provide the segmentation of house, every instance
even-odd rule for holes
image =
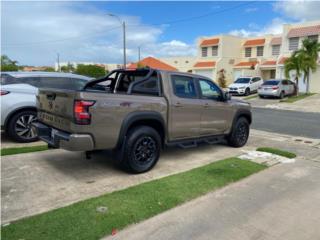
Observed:
[[[306,22],[299,24],[287,24],[283,25],[283,30],[282,34],[276,35],[266,35],[253,38],[246,38],[235,36],[223,35],[219,35],[208,37],[199,37],[197,44],[197,54],[196,61],[193,67],[193,72],[210,78],[217,82],[218,72],[223,69],[225,73],[227,84],[231,83],[237,78],[241,76],[247,76],[260,75],[263,79],[284,78],[284,65],[285,61],[293,52],[301,47],[303,39],[307,38],[319,41],[320,29],[320,21],[314,21],[312,22]],[[310,74],[310,92],[320,92],[320,64],[318,64],[318,68],[316,72]],[[303,75],[299,82],[299,91],[306,91],[306,85],[303,81]],[[290,77],[293,81],[295,78],[295,73],[291,71]]]

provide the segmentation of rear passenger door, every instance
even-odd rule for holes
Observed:
[[[169,106],[169,124],[170,140],[199,137],[200,125],[202,107],[196,90],[195,81],[193,78],[187,75],[179,74],[170,74],[170,81],[172,89],[170,94],[171,96]]]

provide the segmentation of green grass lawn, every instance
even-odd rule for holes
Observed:
[[[301,100],[307,97],[314,95],[314,93],[309,93],[307,94],[300,94],[297,96],[290,96],[286,99],[280,100],[280,102],[293,103],[297,101]]]
[[[119,191],[76,203],[72,205],[45,213],[14,222],[7,226],[2,227],[2,238],[8,240],[13,239],[38,240],[53,239],[51,240],[72,239],[85,240],[98,239],[111,233],[113,229],[122,229],[130,224],[136,223],[179,205],[221,187],[241,179],[266,168],[266,166],[237,158],[229,158],[181,173],[144,183]],[[108,208],[107,213],[100,213],[95,210],[100,206],[104,206]]]
[[[25,147],[7,148],[1,149],[1,156],[17,154],[33,152],[48,150],[48,149],[47,145],[40,145],[38,146],[31,146]]]
[[[285,157],[290,158],[295,158],[296,156],[296,154],[286,151],[274,148],[266,147],[261,147],[256,149],[258,150],[256,151],[259,151],[271,153]]]

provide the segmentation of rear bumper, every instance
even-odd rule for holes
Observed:
[[[258,95],[263,96],[271,96],[278,97],[280,94],[278,90],[269,91],[259,90],[258,93]]]
[[[60,148],[65,149],[71,151],[87,151],[94,150],[94,142],[92,136],[88,134],[73,134],[69,133],[56,129],[53,128],[45,124],[38,122],[36,122],[32,124],[32,126],[36,131],[40,139],[45,142],[50,146],[56,148]]]

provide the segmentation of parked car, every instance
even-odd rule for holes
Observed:
[[[218,87],[211,79],[198,75],[194,75],[189,73],[173,72],[151,69],[137,69],[135,70],[115,70],[104,78],[87,83],[81,91],[69,91],[46,89],[40,89],[37,102],[38,114],[38,122],[32,123],[40,138],[51,146],[72,151],[85,151],[89,152],[95,150],[112,149],[116,152],[121,166],[130,171],[137,173],[148,171],[156,164],[162,147],[174,145],[186,148],[196,146],[199,142],[216,143],[225,139],[231,146],[240,147],[246,144],[249,134],[249,129],[251,121],[251,111],[250,106],[247,102],[236,100],[231,100],[230,95]]]
[[[249,95],[254,92],[258,92],[257,91],[259,87],[263,82],[263,79],[260,77],[239,77],[241,78],[237,78],[237,80],[228,87],[229,91],[231,94],[244,95]]]
[[[295,94],[296,90],[296,88],[295,83],[289,80],[283,79],[275,80],[277,79],[273,80],[268,80],[263,83],[259,88],[258,90],[258,94],[261,98],[266,97],[277,97],[281,99],[285,97],[286,96]]]
[[[93,79],[84,76],[66,73],[38,72],[1,72],[1,128],[4,129],[8,136],[12,139],[18,142],[31,142],[37,140],[37,135],[30,127],[32,122],[36,120],[36,96],[39,88],[43,87],[52,88],[69,89],[77,90],[82,88],[86,82]]]

